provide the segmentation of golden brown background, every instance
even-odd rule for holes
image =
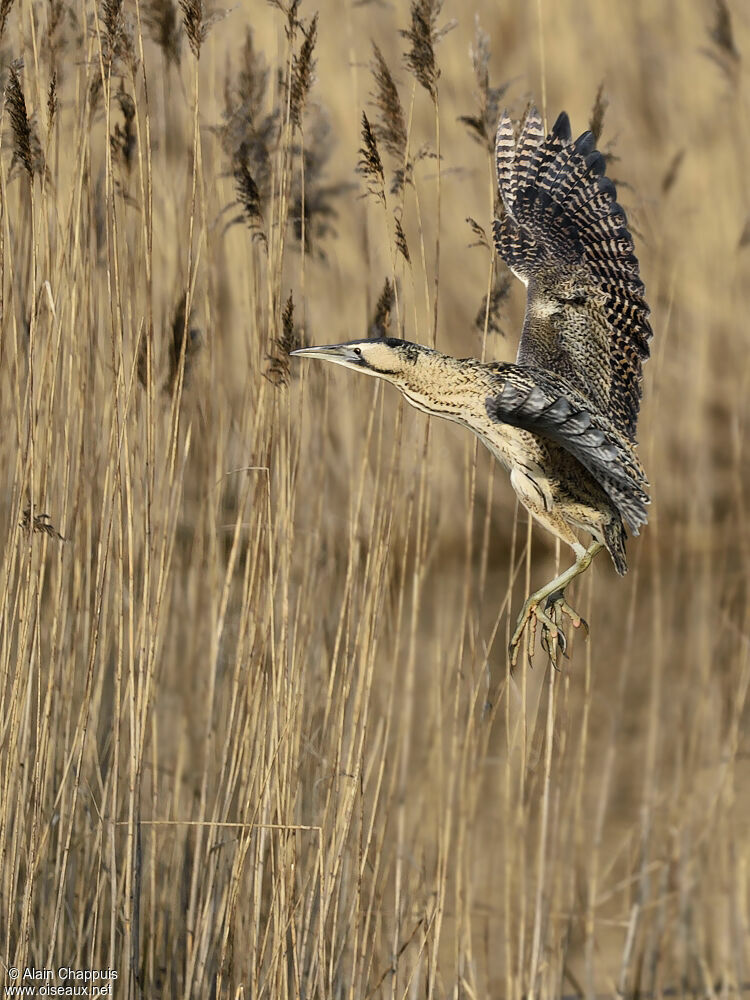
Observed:
[[[404,65],[409,5],[320,0],[313,77],[298,131],[290,128],[284,81],[296,72],[316,7],[303,0],[293,32],[282,9],[246,0],[207,30],[197,64],[170,0],[96,7],[91,0],[17,0],[8,13],[0,50],[6,87],[0,158],[2,319],[0,349],[0,959],[4,966],[114,967],[116,997],[482,998],[680,991],[727,994],[749,979],[750,779],[746,700],[750,671],[750,350],[749,112],[750,11],[741,2],[448,2],[436,25],[456,24],[434,46],[440,72],[436,106]],[[525,300],[518,281],[499,305],[500,335],[474,325],[493,267],[465,218],[490,230],[494,195],[489,153],[458,119],[477,112],[476,21],[491,41],[490,77],[515,115],[533,98],[551,121],[565,107],[576,134],[586,128],[600,83],[608,103],[600,142],[633,228],[655,329],[638,437],[654,493],[649,526],[629,545],[630,573],[621,581],[602,556],[574,594],[592,630],[553,671],[539,650],[509,678],[505,654],[508,630],[531,583],[540,585],[569,554],[528,523],[503,473],[465,432],[407,409],[387,386],[284,357],[282,309],[292,291],[295,322],[314,344],[365,336],[386,276],[398,285],[391,332],[429,344],[437,305],[437,346],[455,354],[513,358]],[[393,71],[408,122],[414,184],[378,204],[356,171],[363,109],[375,125],[372,39]],[[232,156],[243,137],[269,154],[256,227],[239,224]],[[27,169],[9,66],[17,57],[30,132]],[[303,254],[297,232],[303,175],[309,245]],[[400,211],[411,264],[395,251],[394,213]],[[397,166],[381,146],[388,184]]]

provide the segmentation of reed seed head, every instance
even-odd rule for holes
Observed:
[[[403,257],[408,264],[411,264],[410,255],[404,231],[400,220],[397,216],[394,217],[395,227],[395,237],[396,249]]]
[[[472,138],[486,147],[490,153],[494,154],[495,131],[500,112],[500,102],[507,89],[507,83],[494,87],[490,83],[489,64],[491,53],[489,36],[483,31],[477,15],[475,19],[475,38],[471,50],[472,61],[477,89],[476,93],[478,108],[474,114],[459,116],[459,120],[466,126]]]
[[[8,17],[13,6],[14,0],[0,0],[0,42],[3,39]]]
[[[362,111],[362,127],[361,131],[363,144],[359,150],[360,158],[358,162],[357,171],[366,179],[368,192],[385,205],[384,171],[375,136],[365,112]]]
[[[407,67],[423,88],[427,90],[434,103],[437,99],[437,83],[440,73],[435,59],[434,44],[438,35],[436,24],[442,5],[441,0],[413,0],[411,7],[411,18],[410,27],[400,32],[402,36],[408,40],[410,46],[404,57]]]
[[[53,70],[49,80],[47,98],[47,123],[48,129],[52,128],[55,120],[58,106],[57,97],[57,72]]]
[[[383,288],[377,302],[373,318],[368,329],[368,336],[373,339],[384,338],[390,335],[392,320],[392,311],[395,300],[395,287],[387,276],[384,282]]]
[[[242,210],[243,219],[254,236],[258,238],[267,246],[267,238],[263,228],[263,216],[260,191],[250,169],[247,146],[243,143],[235,156],[233,173],[237,198]]]
[[[593,107],[590,115],[589,124],[589,129],[593,134],[598,143],[602,133],[605,115],[609,102],[604,91],[604,84],[602,81],[598,87]]]
[[[314,80],[315,61],[313,57],[317,34],[318,13],[315,13],[308,29],[302,27],[303,39],[299,53],[293,57],[291,76],[290,105],[290,114],[292,125],[296,127],[300,127],[307,99]]]
[[[43,168],[43,157],[40,164],[41,150],[37,138],[33,133],[27,110],[25,98],[19,73],[23,66],[23,62],[19,60],[10,65],[6,90],[6,100],[13,136],[13,164],[20,163],[31,181],[35,172],[39,173]]]
[[[18,526],[29,533],[41,533],[64,542],[67,540],[56,528],[51,522],[50,515],[46,513],[34,514],[33,523],[32,527],[31,510],[30,505],[27,505],[23,512],[21,521]]]
[[[376,131],[377,137],[391,156],[401,163],[405,162],[407,147],[407,131],[405,118],[397,87],[389,68],[378,46],[373,42],[374,60],[372,66],[372,72],[375,85],[375,92],[372,96],[372,101],[378,112]]]
[[[295,324],[293,295],[291,291],[282,311],[281,322],[281,332],[273,341],[273,351],[267,356],[269,364],[264,376],[277,387],[288,386],[291,377],[290,364],[290,355],[292,351],[308,346],[308,341],[302,327]]]
[[[504,332],[500,324],[502,306],[509,294],[512,286],[512,274],[501,261],[497,261],[493,276],[490,294],[484,296],[475,318],[475,328],[481,332],[485,330],[485,321],[487,325],[487,332],[504,336]]]
[[[208,32],[208,27],[205,21],[203,0],[179,0],[183,16],[183,22],[191,50],[196,59],[200,59],[200,51]]]

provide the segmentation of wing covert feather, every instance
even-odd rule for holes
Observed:
[[[517,362],[560,374],[630,440],[634,441],[641,395],[642,362],[649,356],[650,328],[644,290],[624,210],[617,202],[614,184],[605,175],[606,163],[589,131],[572,141],[568,116],[563,112],[545,138],[539,112],[529,109],[517,135],[507,113],[501,117],[496,138],[496,166],[503,211],[493,226],[498,253],[527,286],[527,307]]]
[[[574,387],[548,371],[514,365],[512,377],[507,377],[498,395],[487,398],[485,406],[491,419],[518,427],[549,439],[565,448],[597,481],[611,499],[634,534],[647,522],[648,483],[630,441],[614,427],[607,417],[596,410]]]

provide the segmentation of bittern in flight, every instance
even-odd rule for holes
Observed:
[[[564,600],[565,587],[589,566],[596,553],[606,547],[619,574],[626,573],[625,524],[634,535],[647,520],[648,484],[635,450],[643,361],[648,357],[651,332],[639,268],[625,217],[591,131],[572,141],[568,116],[563,112],[546,138],[539,113],[530,108],[517,134],[507,113],[500,119],[496,142],[496,165],[502,212],[493,229],[498,253],[527,287],[526,311],[516,364],[457,359],[419,345],[390,337],[298,350],[295,354],[330,361],[391,382],[417,409],[461,423],[474,432],[509,471],[511,483],[521,502],[538,522],[573,548],[576,563],[526,600],[511,642],[511,658],[514,663],[525,627],[541,623],[544,647],[550,652],[554,641],[565,652],[562,613],[579,626],[582,620]],[[593,539],[586,548],[577,537],[582,530]]]

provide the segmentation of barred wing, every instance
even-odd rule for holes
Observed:
[[[638,535],[639,527],[647,522],[648,483],[631,442],[572,385],[553,372],[517,365],[506,368],[506,377],[500,392],[485,401],[486,410],[492,420],[518,427],[549,439],[560,445],[584,466],[608,495],[633,533]]]
[[[649,355],[650,328],[643,287],[624,211],[617,202],[614,184],[604,176],[605,162],[588,131],[572,142],[568,116],[563,111],[546,139],[538,111],[529,109],[517,139],[507,113],[499,120],[496,143],[497,176],[504,212],[493,228],[498,253],[527,287],[527,308],[518,354],[518,363],[557,372],[578,389],[620,431],[634,442],[641,397],[642,363]]]

